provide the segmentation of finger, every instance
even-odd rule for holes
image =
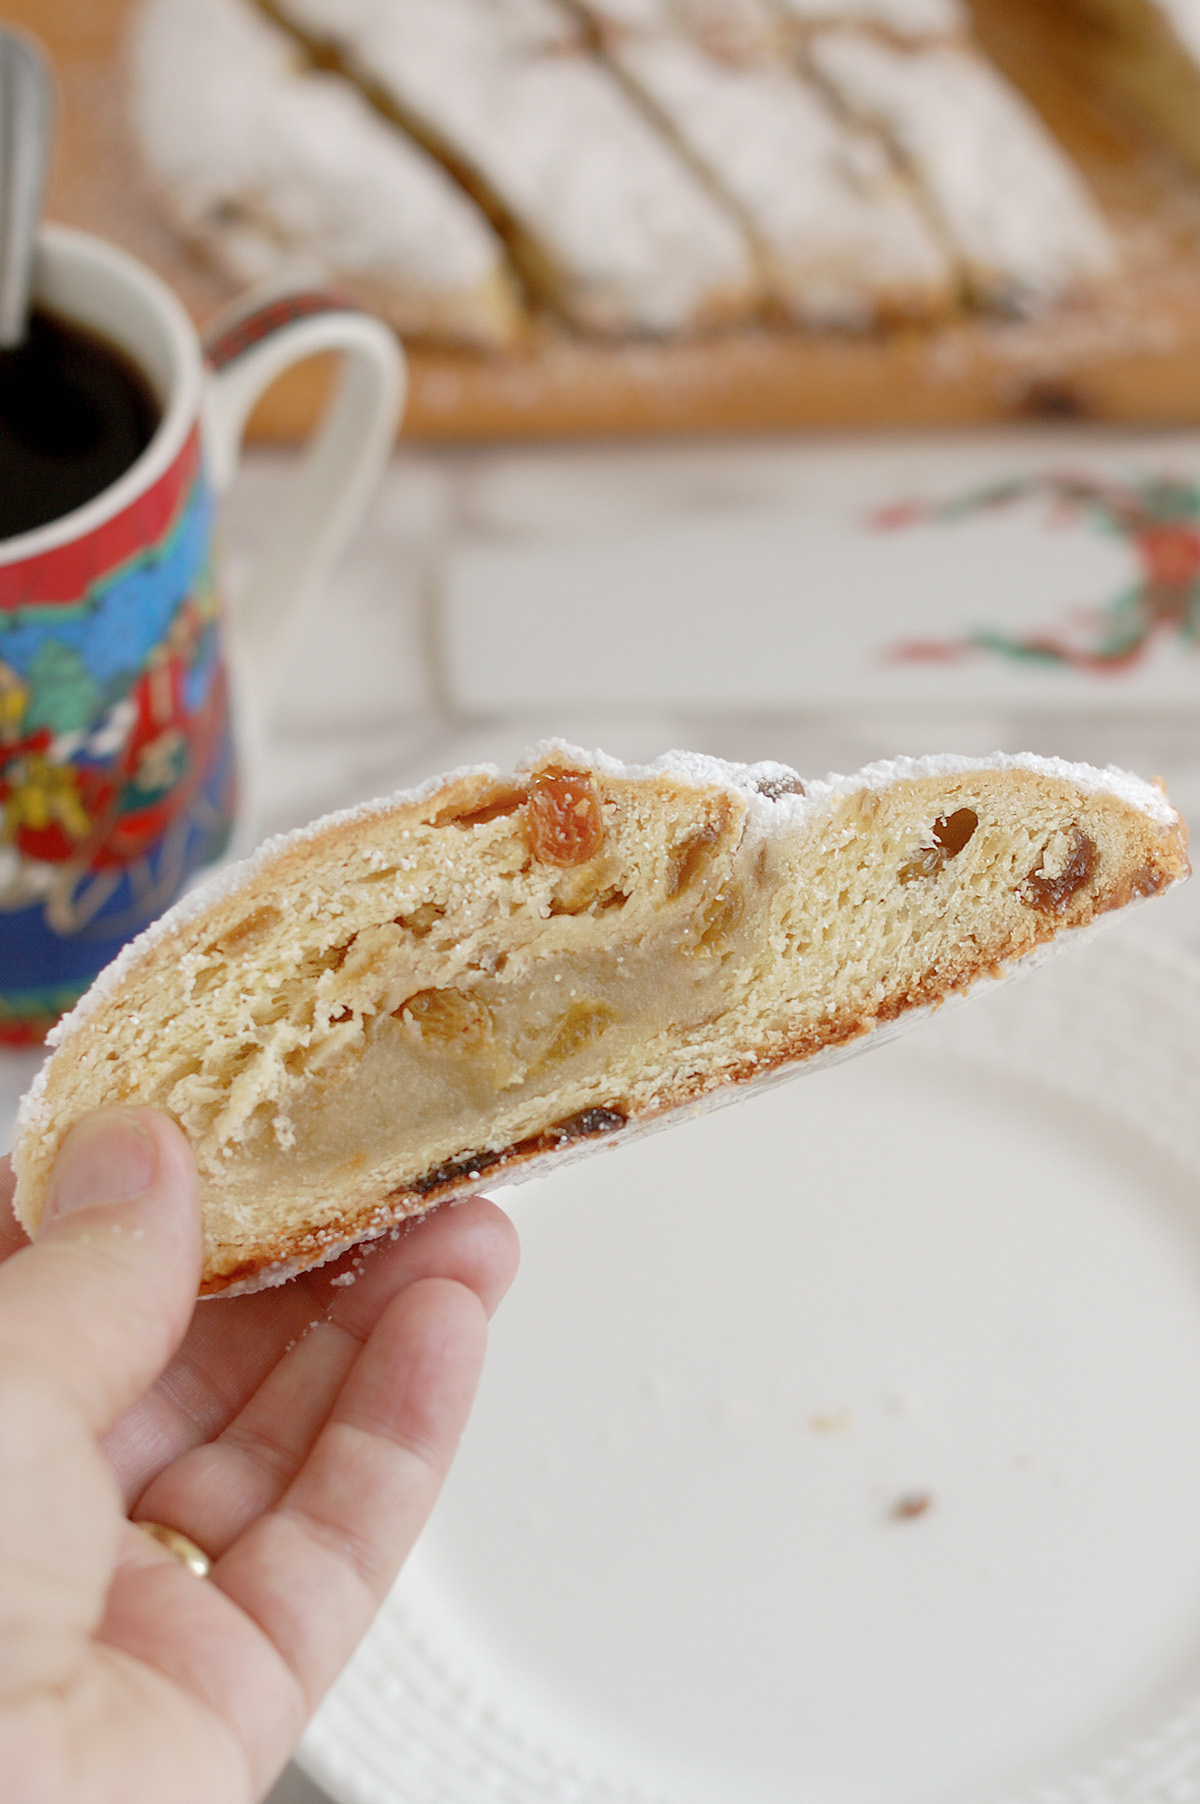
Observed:
[[[229,1725],[246,1752],[260,1790],[286,1753],[318,1698],[354,1647],[423,1521],[456,1443],[475,1387],[485,1334],[485,1314],[474,1295],[453,1282],[431,1280],[406,1288],[384,1314],[338,1404],[336,1417],[290,1494],[296,1503],[260,1521],[214,1568],[211,1583],[197,1584],[177,1564],[130,1533],[101,1631],[102,1638],[177,1681]]]
[[[131,1508],[131,1517],[165,1523],[182,1531],[216,1559],[257,1519],[279,1501],[311,1450],[361,1350],[361,1342],[342,1328],[328,1322],[315,1325],[271,1372],[257,1392],[217,1440],[190,1449],[152,1480]]]
[[[0,1264],[0,1353],[18,1353],[50,1379],[95,1433],[107,1428],[158,1376],[183,1335],[193,1307],[200,1271],[200,1230],[194,1167],[186,1139],[169,1119],[150,1110],[107,1110],[81,1120],[67,1136],[52,1173],[45,1214],[36,1241]]]
[[[0,1700],[40,1687],[59,1688],[77,1672],[82,1647],[95,1629],[109,1580],[120,1527],[120,1508],[112,1477],[79,1416],[46,1375],[10,1354],[0,1356]]]
[[[29,1243],[29,1237],[17,1219],[13,1209],[13,1197],[15,1185],[10,1158],[0,1159],[0,1263]]]
[[[385,1308],[405,1286],[431,1276],[450,1278],[474,1290],[489,1312],[513,1276],[517,1254],[515,1233],[506,1217],[482,1198],[445,1215],[436,1233],[406,1237],[372,1259],[359,1249],[355,1284],[332,1289],[334,1302],[325,1320],[316,1322],[292,1345],[216,1440],[190,1449],[163,1470],[139,1497],[132,1513],[178,1527],[215,1558],[258,1516],[276,1503],[301,1466],[329,1414],[356,1357]]]
[[[98,1642],[130,1658],[147,1706],[130,1715],[128,1752],[117,1751],[113,1766],[125,1781],[111,1796],[126,1799],[176,1797],[184,1774],[190,1782],[189,1799],[215,1800],[262,1798],[299,1739],[309,1713],[298,1683],[259,1628],[217,1586],[198,1580],[166,1550],[126,1523],[115,1571],[96,1636]],[[167,1758],[159,1761],[154,1784],[137,1784],[144,1768],[151,1765],[156,1743],[166,1745]]]
[[[385,1310],[308,1459],[276,1508],[258,1519],[213,1568],[213,1581],[257,1623],[299,1681],[310,1708],[317,1702],[362,1636],[427,1518],[460,1437],[478,1380],[486,1335],[486,1316],[476,1295],[450,1280],[429,1279],[410,1286]]]
[[[350,1251],[337,1262],[252,1297],[207,1301],[199,1308],[179,1353],[153,1388],[105,1437],[105,1450],[120,1478],[128,1506],[137,1502],[143,1513],[152,1513],[141,1497],[145,1487],[192,1449],[211,1443],[235,1421],[281,1361],[292,1358],[319,1323],[330,1322],[346,1330],[356,1344],[366,1339],[385,1306],[406,1285],[431,1276],[449,1277],[475,1291],[490,1316],[514,1277],[519,1255],[515,1231],[506,1214],[481,1197],[416,1219],[391,1235]],[[293,1427],[302,1431],[304,1453],[328,1412],[329,1394],[296,1395],[294,1386],[286,1406]],[[166,1518],[189,1534],[195,1531],[173,1515]],[[263,1508],[278,1492],[262,1492]]]

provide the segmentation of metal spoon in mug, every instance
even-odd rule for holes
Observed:
[[[54,119],[54,92],[46,59],[33,40],[0,26],[0,350],[21,344],[26,332],[36,235],[41,215]]]

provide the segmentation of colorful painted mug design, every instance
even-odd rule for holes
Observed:
[[[144,454],[103,495],[44,527],[0,542],[0,1043],[34,1043],[128,939],[177,898],[195,871],[223,855],[233,831],[238,793],[229,664],[244,704],[274,665],[286,620],[322,579],[361,515],[391,447],[403,395],[400,347],[382,324],[333,297],[306,294],[275,299],[223,324],[206,364],[191,323],[169,290],[131,257],[81,233],[48,226],[41,239],[36,285],[42,304],[107,336],[136,360],[163,404],[160,424]],[[229,640],[213,566],[214,499],[234,475],[246,420],[257,397],[287,365],[325,349],[343,352],[342,382],[238,603],[234,640]]]

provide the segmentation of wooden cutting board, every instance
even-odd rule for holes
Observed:
[[[1200,424],[1200,176],[1191,177],[1092,91],[1071,66],[1069,24],[1050,0],[974,0],[977,28],[988,51],[1034,101],[1089,180],[1122,250],[1123,274],[1108,294],[1087,308],[1060,309],[1035,321],[959,320],[935,330],[911,329],[866,337],[756,329],[678,344],[587,345],[550,332],[534,351],[491,359],[409,346],[412,386],[404,435],[426,441],[583,435],[880,426],[954,426],[1043,417],[1173,426]],[[137,0],[7,0],[6,17],[37,34],[54,59],[60,85],[61,113],[50,200],[52,216],[94,230],[130,248],[169,279],[201,324],[234,293],[164,223],[124,119],[126,29]],[[286,377],[261,404],[253,424],[259,437],[291,438],[307,428],[328,379],[328,369],[314,362]]]

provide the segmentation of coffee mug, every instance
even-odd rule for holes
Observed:
[[[314,293],[282,295],[226,317],[203,350],[189,317],[169,289],[135,259],[98,239],[62,226],[46,226],[40,236],[35,275],[36,305],[97,335],[128,357],[152,389],[162,414],[145,450],[102,493],[53,521],[0,541],[0,1044],[35,1044],[123,944],[176,899],[197,870],[226,853],[241,807],[234,741],[265,706],[287,619],[318,587],[362,515],[391,448],[405,390],[402,353],[386,326],[336,297]],[[341,381],[226,621],[214,564],[214,500],[234,477],[246,422],[258,396],[288,365],[325,350],[341,352]],[[231,690],[238,698],[238,735],[232,729]]]

